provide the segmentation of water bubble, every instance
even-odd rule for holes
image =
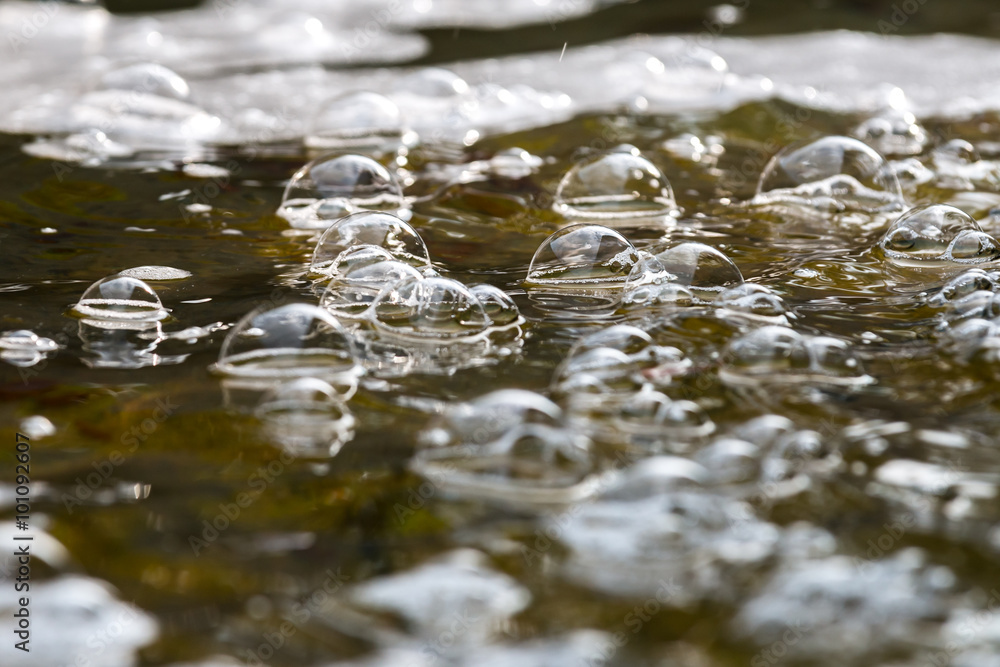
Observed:
[[[708,470],[713,480],[719,483],[734,483],[747,482],[756,479],[760,471],[760,453],[758,448],[749,442],[735,438],[726,437],[718,439],[697,453],[696,460]]]
[[[409,224],[390,214],[377,212],[363,211],[342,218],[333,223],[321,236],[314,251],[310,266],[311,274],[330,276],[340,269],[338,261],[345,252],[361,246],[377,246],[387,251],[394,259],[420,267],[430,265],[428,251],[421,237]],[[366,248],[366,254],[373,252]]]
[[[932,152],[932,159],[936,166],[953,165],[967,165],[980,161],[980,155],[972,143],[962,139],[953,139],[935,148]]]
[[[280,384],[263,396],[254,415],[264,423],[266,434],[296,456],[335,456],[353,436],[355,420],[336,389],[323,380],[311,377],[302,377]]]
[[[430,99],[442,99],[459,98],[468,94],[470,90],[468,83],[458,75],[448,69],[437,67],[428,67],[416,71],[400,79],[396,84],[396,90],[403,93]]]
[[[337,320],[324,310],[308,304],[294,303],[271,308],[263,307],[251,312],[239,321],[225,338],[214,370],[228,377],[250,381],[272,381],[303,377],[313,377],[330,382],[345,396],[353,394],[361,370],[355,360],[354,343]]]
[[[555,197],[554,209],[568,217],[598,219],[617,219],[668,214],[676,209],[670,184],[661,171],[633,147],[624,146],[605,153],[585,158],[571,167],[559,184]]]
[[[293,227],[307,229],[320,229],[328,227],[333,221],[353,213],[365,210],[375,210],[397,212],[404,208],[405,204],[399,183],[391,172],[373,159],[362,155],[346,154],[319,158],[307,164],[294,175],[285,190],[278,214],[286,219]]]
[[[106,90],[130,91],[183,101],[189,100],[190,95],[190,89],[185,79],[173,71],[159,64],[147,63],[138,63],[107,72],[100,79],[99,88]]]
[[[451,406],[420,435],[422,444],[440,447],[466,445],[481,445],[495,440],[516,426],[527,423],[557,426],[562,423],[562,410],[548,398],[530,391],[515,389],[506,389],[492,392],[470,401]]]
[[[517,323],[522,320],[517,306],[508,294],[496,286],[488,284],[474,284],[469,286],[470,291],[480,303],[493,326],[505,326]]]
[[[830,384],[865,384],[872,380],[864,374],[860,363],[847,343],[830,337],[802,335],[786,327],[769,325],[754,330],[731,341],[726,347],[723,356],[724,363],[720,373],[721,379],[734,384],[761,382],[816,382]]]
[[[763,203],[785,201],[838,211],[851,210],[873,212],[899,207],[903,201],[899,184],[883,157],[872,148],[857,139],[840,136],[828,136],[814,141],[797,143],[783,149],[771,159],[763,171],[758,184],[756,201]]]
[[[716,291],[743,283],[744,279],[740,271],[733,261],[720,251],[710,246],[695,242],[685,242],[662,251],[655,255],[646,267],[646,271],[652,270],[655,277],[653,282],[676,282],[699,290]]]
[[[578,341],[569,352],[569,357],[574,357],[594,349],[603,348],[610,348],[621,352],[627,355],[633,355],[641,353],[649,348],[653,343],[652,339],[648,333],[634,326],[621,324],[608,327],[586,336]]]
[[[979,268],[971,268],[953,277],[943,286],[939,292],[930,299],[931,304],[944,305],[961,300],[975,292],[981,291],[994,292],[1000,289],[1000,272],[993,271],[989,272]]]
[[[326,102],[312,121],[312,130],[305,139],[306,147],[335,150],[373,148],[385,150],[394,150],[404,144],[406,132],[400,110],[394,102],[377,93],[364,91],[343,94]]]
[[[459,282],[439,277],[426,278],[405,278],[382,292],[372,305],[372,318],[378,332],[389,335],[413,338],[454,339],[476,337],[486,332],[491,324],[482,304],[471,291]]]
[[[388,288],[404,280],[420,280],[424,277],[413,266],[390,259],[371,263],[354,264],[350,269],[331,280],[321,298],[320,306],[340,318],[351,320],[364,319],[380,294]]]
[[[602,226],[585,224],[575,224],[562,229],[549,236],[536,250],[530,264],[526,281],[529,285],[550,286],[565,288],[605,288],[622,286],[638,259],[638,255],[631,243],[616,231]]]
[[[78,314],[91,319],[145,322],[151,322],[164,319],[168,315],[155,291],[148,284],[137,278],[120,275],[115,275],[97,281],[87,289],[73,309]]]
[[[601,442],[637,446],[647,450],[665,445],[672,451],[686,448],[689,442],[709,434],[715,430],[715,425],[702,408],[692,401],[673,399],[647,385],[637,392],[622,394],[605,393],[592,400],[577,401],[573,395],[569,396],[567,409],[572,424],[580,428],[594,439]]]
[[[719,293],[715,303],[721,310],[721,316],[725,317],[733,315],[739,318],[746,318],[768,324],[787,324],[786,311],[783,300],[769,288],[755,283],[744,283],[728,288]]]
[[[887,259],[895,265],[912,267],[933,266],[951,263],[967,264],[990,262],[1000,256],[1000,244],[992,237],[984,233],[973,218],[958,208],[941,204],[931,204],[916,207],[906,212],[890,226],[879,242],[879,246]]]
[[[18,367],[30,367],[45,359],[47,355],[59,349],[59,345],[53,340],[45,337],[41,337],[29,330],[4,331],[0,336],[0,359]]]
[[[911,112],[899,109],[890,108],[862,122],[851,134],[872,146],[883,155],[896,156],[917,155],[921,153],[928,142],[927,132],[919,123]]]

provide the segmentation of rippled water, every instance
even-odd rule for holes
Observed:
[[[848,32],[754,39],[646,37],[546,53],[428,67],[369,67],[418,57],[426,45],[415,27],[502,25],[482,3],[351,4],[351,9],[224,2],[150,18],[112,16],[97,6],[11,4],[0,6],[0,33],[42,16],[18,63],[0,73],[0,170],[4,265],[0,304],[0,408],[12,448],[15,430],[32,438],[32,655],[12,650],[14,474],[0,480],[3,665],[877,665],[991,665],[1000,651],[995,572],[1000,542],[997,380],[1000,376],[1000,152],[994,42],[951,36],[892,38]],[[504,26],[549,20],[552,7],[520,1],[501,19]],[[576,2],[558,20],[594,11],[598,3]]]

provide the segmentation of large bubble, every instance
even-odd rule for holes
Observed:
[[[296,228],[319,229],[327,227],[334,221],[344,216],[364,210],[375,210],[398,212],[405,206],[401,188],[394,175],[386,168],[371,158],[361,155],[347,154],[319,158],[307,164],[294,175],[286,188],[278,214]]]
[[[344,271],[340,261],[346,251],[362,246],[375,246],[388,252],[391,257],[414,266],[428,266],[430,262],[427,249],[421,237],[409,224],[388,213],[364,211],[336,220],[321,236],[314,250],[309,272],[317,275],[330,276]]]
[[[828,136],[809,142],[794,144],[783,149],[768,162],[759,179],[756,200],[762,203],[786,201],[836,211],[852,210],[875,212],[899,207],[903,203],[899,183],[882,156],[872,148],[857,139],[840,136]]]
[[[469,289],[457,281],[438,277],[418,278],[405,278],[379,294],[372,306],[372,320],[377,330],[382,334],[411,338],[454,339],[476,337],[486,332],[491,324],[483,305]]]
[[[294,303],[268,309],[264,307],[253,311],[240,320],[227,335],[220,350],[219,360],[213,369],[225,376],[250,381],[274,381],[302,377],[314,377],[331,383],[343,394],[352,394],[361,370],[355,359],[355,344],[338,321],[327,312],[315,306],[299,303]]]
[[[571,167],[561,181],[557,189],[554,206],[555,210],[569,217],[599,219],[613,219],[668,214],[676,208],[670,184],[661,171],[632,146],[623,146],[608,152],[585,158]]]
[[[395,103],[380,94],[366,91],[345,93],[328,101],[320,108],[312,123],[312,129],[305,139],[306,147],[330,150],[362,149],[383,150],[394,150],[404,143],[406,132],[401,112]]]
[[[590,289],[622,286],[638,259],[637,252],[630,242],[614,230],[597,225],[577,224],[559,230],[547,238],[535,252],[529,267],[526,283],[530,285]]]
[[[173,71],[161,65],[152,63],[137,63],[110,71],[101,76],[98,87],[105,90],[116,90],[153,95],[160,97],[184,101],[188,100],[190,96],[190,88],[185,79]]]
[[[641,284],[674,282],[700,290],[716,291],[742,284],[744,279],[739,269],[732,260],[719,250],[705,244],[694,242],[684,242],[662,251],[638,264],[633,270],[628,279],[629,287],[635,287]]]
[[[894,264],[901,266],[915,267],[954,264],[975,264],[995,261],[1000,255],[1000,243],[982,230],[972,217],[955,207],[941,204],[930,204],[916,207],[906,212],[890,226],[879,242],[879,246],[887,259]]]
[[[150,286],[140,279],[123,275],[114,275],[96,282],[87,289],[73,308],[77,314],[91,319],[142,322],[154,322],[166,318],[168,314],[156,293]]]

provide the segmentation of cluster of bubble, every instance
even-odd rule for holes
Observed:
[[[14,330],[0,333],[0,359],[14,366],[24,368],[36,365],[58,350],[60,346],[55,340],[41,336],[30,330]]]
[[[485,499],[501,503],[534,506],[571,503],[588,497],[599,487],[600,481],[590,441],[585,435],[572,427],[562,409],[549,399],[530,391],[509,389],[494,392],[468,402],[452,405],[421,434],[421,448],[410,461],[412,469],[447,494]]]
[[[642,451],[682,451],[714,430],[714,424],[697,404],[691,401],[671,399],[661,390],[690,371],[692,363],[677,347],[656,345],[648,333],[631,325],[613,325],[582,338],[573,347],[554,375],[551,392],[563,403],[571,423],[597,442],[637,447]]]
[[[880,240],[878,246],[887,261],[895,266],[910,268],[931,268],[992,263],[1000,259],[1000,242],[982,229],[970,215],[955,207],[942,204],[927,204],[910,209],[891,224]]]

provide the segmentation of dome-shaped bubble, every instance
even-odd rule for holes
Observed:
[[[691,288],[680,284],[667,282],[660,284],[643,284],[633,287],[626,286],[626,290],[622,298],[622,305],[625,309],[634,310],[649,308],[684,308],[703,303],[694,293]]]
[[[404,280],[420,280],[424,277],[412,266],[392,259],[373,263],[354,266],[351,270],[334,278],[328,285],[321,298],[320,306],[338,317],[350,320],[364,318],[382,291]]]
[[[310,267],[313,274],[318,274],[326,278],[347,274],[355,269],[385,261],[399,261],[389,251],[380,246],[368,244],[353,245],[342,251],[328,264],[320,266],[316,268]]]
[[[769,325],[754,330],[731,341],[724,351],[724,364],[719,376],[727,381],[738,383],[760,381],[777,382],[815,381],[833,384],[861,384],[869,382],[870,378],[864,374],[860,363],[847,343],[834,338],[805,336],[786,327]]]
[[[638,255],[631,243],[616,231],[599,225],[577,224],[562,229],[549,236],[536,250],[530,264],[526,281],[530,285],[548,285],[566,288],[588,288],[621,287],[638,259]]]
[[[504,326],[516,323],[520,320],[520,313],[512,298],[505,292],[496,286],[488,284],[475,284],[468,287],[471,293],[478,299],[491,323],[496,326]]]
[[[571,399],[571,413],[585,418],[584,428],[596,438],[602,441],[635,444],[669,440],[674,447],[681,441],[701,437],[714,431],[715,425],[700,406],[691,401],[671,399],[661,392],[647,387],[640,391],[624,396],[609,396],[602,401],[583,405],[587,409],[582,412],[572,410],[577,407]]]
[[[1000,296],[994,292],[985,290],[975,291],[948,303],[948,309],[944,316],[945,320],[950,323],[974,317],[992,319],[1000,316]]]
[[[338,261],[345,251],[361,246],[377,246],[385,250],[395,259],[416,266],[425,266],[430,264],[428,251],[419,234],[407,223],[388,213],[364,211],[336,220],[321,236],[314,251],[310,266],[310,272],[319,275],[333,275],[338,269]]]
[[[265,307],[252,311],[239,321],[225,338],[220,351],[219,360],[213,369],[224,375],[241,379],[270,381],[302,377],[314,377],[335,384],[342,395],[353,393],[360,370],[355,358],[354,343],[338,321],[331,315],[317,306],[300,303],[293,303],[269,309]]]
[[[473,293],[461,283],[446,278],[432,277],[419,279],[405,279],[385,290],[379,295],[372,307],[373,322],[380,332],[406,337],[441,339],[451,339],[477,336],[487,330],[490,323],[483,306]]]
[[[343,149],[357,147],[375,147],[403,144],[405,131],[401,113],[396,104],[382,95],[372,92],[360,91],[343,94],[327,101],[320,109],[312,123],[312,130],[304,140],[307,147],[325,149]]]
[[[365,210],[397,211],[404,207],[404,201],[399,183],[391,172],[373,159],[362,155],[347,154],[322,157],[307,164],[294,175],[285,190],[278,214],[290,222],[293,227],[311,229],[326,228],[333,221],[350,214]]]
[[[591,495],[597,490],[597,480],[591,476],[594,468],[588,441],[574,430],[541,424],[521,423],[507,430],[496,439],[480,445],[467,445],[452,447],[435,447],[419,451],[411,463],[415,471],[448,491],[466,496],[519,504],[560,503],[576,501]]]
[[[697,289],[715,291],[743,283],[743,276],[733,261],[720,251],[710,246],[695,242],[685,242],[662,251],[653,257],[658,266],[670,276],[668,282],[677,282]]]
[[[890,108],[862,122],[851,134],[873,147],[883,155],[896,156],[918,155],[922,152],[928,141],[928,134],[910,111]]]
[[[115,90],[135,92],[184,101],[190,97],[190,89],[185,79],[173,71],[159,64],[147,63],[138,63],[107,72],[100,78],[99,87],[106,90]]]
[[[953,139],[939,146],[935,147],[932,153],[932,158],[935,164],[939,166],[948,165],[967,165],[980,161],[980,156],[974,145],[967,141],[962,139]]]
[[[648,333],[634,326],[621,324],[608,327],[586,336],[578,341],[570,351],[569,356],[573,357],[593,349],[602,348],[609,348],[617,350],[629,356],[641,353],[654,343]]]
[[[937,306],[957,301],[977,291],[985,291],[994,292],[1000,289],[1000,272],[994,271],[988,272],[978,268],[971,268],[950,279],[930,301]]]
[[[729,437],[725,437],[717,440],[698,452],[695,458],[700,463],[708,470],[713,480],[720,483],[737,483],[750,481],[756,478],[760,471],[760,451],[756,446],[744,440]]]
[[[898,265],[915,267],[940,265],[949,263],[970,264],[994,261],[1000,254],[1000,246],[995,239],[981,230],[973,218],[958,208],[941,204],[931,204],[916,207],[906,212],[890,226],[878,243],[888,261]]]
[[[468,83],[455,73],[447,69],[439,67],[427,67],[416,71],[398,80],[395,87],[397,91],[423,97],[445,99],[467,95],[470,91]]]
[[[553,388],[556,393],[568,397],[572,402],[587,405],[605,400],[609,394],[635,392],[641,388],[645,381],[637,374],[641,367],[640,363],[622,351],[606,347],[598,347],[585,350],[566,359],[557,370],[553,379]]]
[[[562,410],[552,401],[537,393],[515,388],[495,391],[468,402],[451,406],[421,434],[420,441],[427,446],[444,447],[462,445],[480,445],[496,440],[513,428],[525,423],[557,426],[561,424]]]
[[[610,219],[657,215],[671,212],[676,208],[670,184],[659,168],[644,157],[634,147],[624,146],[605,153],[584,158],[573,166],[564,176],[557,189],[554,206],[555,210],[569,217],[600,219]]]
[[[653,497],[671,494],[681,490],[693,490],[701,487],[710,480],[710,474],[702,465],[689,459],[675,456],[652,456],[640,460],[620,473],[601,495],[601,500],[621,501],[645,500]]]
[[[777,321],[785,322],[786,311],[782,298],[765,286],[753,283],[743,283],[720,292],[715,304],[727,314],[734,314],[777,323]]]
[[[266,433],[289,451],[299,456],[334,456],[353,435],[355,419],[337,391],[328,382],[312,377],[303,377],[287,381],[268,391],[262,398],[255,411],[255,416],[264,423]]]
[[[73,309],[78,314],[88,318],[103,320],[133,321],[150,322],[164,319],[168,315],[155,291],[147,284],[141,280],[130,276],[115,275],[97,281],[87,289]]]
[[[871,147],[856,139],[840,136],[828,136],[810,142],[794,144],[783,149],[770,160],[761,175],[757,190],[758,200],[763,202],[788,200],[824,208],[870,211],[876,211],[898,206],[903,202],[899,184],[883,157]]]

